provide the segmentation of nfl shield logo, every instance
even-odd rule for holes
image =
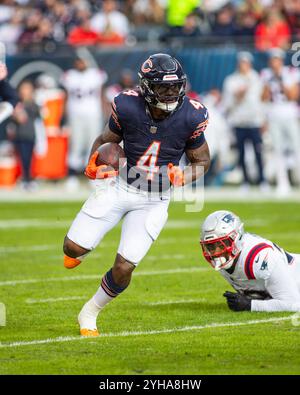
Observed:
[[[150,133],[155,134],[157,131],[157,127],[155,126],[151,126],[150,129]]]

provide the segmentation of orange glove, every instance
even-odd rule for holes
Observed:
[[[171,163],[169,163],[168,166],[167,174],[170,181],[172,185],[177,186],[183,186],[185,182],[184,176],[184,172],[177,166],[175,166]]]
[[[94,180],[95,179],[103,179],[117,176],[118,175],[118,171],[114,170],[111,169],[113,168],[106,165],[101,165],[97,166],[96,163],[96,159],[98,158],[99,154],[96,150],[91,157],[87,166],[84,173],[87,177]]]

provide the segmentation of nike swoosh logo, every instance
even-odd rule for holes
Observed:
[[[207,109],[204,115],[205,118],[207,118],[208,113]]]

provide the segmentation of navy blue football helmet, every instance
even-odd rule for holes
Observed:
[[[179,108],[185,95],[186,81],[186,76],[181,65],[178,60],[168,54],[158,53],[150,56],[142,65],[138,74],[140,81],[140,88],[141,92],[148,104],[167,112],[171,112]]]

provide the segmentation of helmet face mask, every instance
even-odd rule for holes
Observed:
[[[232,213],[227,211],[217,211],[207,217],[202,226],[202,233],[200,242],[202,249],[204,258],[208,261],[215,270],[228,269],[230,268],[240,253],[242,248],[242,237],[244,233],[243,225],[238,217]]]
[[[205,258],[212,266],[215,270],[219,270],[225,268],[229,268],[233,262],[236,256],[236,247],[234,241],[237,235],[233,232],[225,237],[223,237],[216,239],[204,241],[200,242],[203,252]]]
[[[147,59],[143,64],[139,72],[140,84],[140,90],[146,101],[149,105],[167,112],[171,112],[177,109],[181,104],[185,95],[186,77],[180,64],[176,59],[166,54],[154,54]]]

